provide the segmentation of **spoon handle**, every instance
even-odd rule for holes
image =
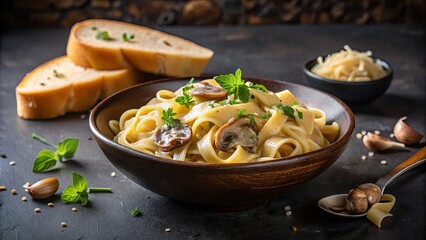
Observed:
[[[381,177],[379,179],[376,183],[381,189],[383,194],[385,187],[389,184],[399,176],[417,166],[425,162],[426,162],[426,146],[424,147],[423,147],[415,153],[409,158],[394,168],[389,171]]]

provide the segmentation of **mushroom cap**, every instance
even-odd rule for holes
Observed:
[[[180,146],[187,144],[191,139],[192,135],[192,131],[190,127],[186,124],[180,124],[173,127],[169,127],[168,125],[164,125],[159,129],[158,129],[156,133],[153,137],[154,142],[161,151],[165,152],[169,152]]]
[[[368,201],[367,196],[363,190],[357,188],[349,190],[349,193],[346,198],[346,202],[345,207],[348,212],[354,214],[361,214],[366,212],[368,208]]]
[[[361,190],[366,194],[369,205],[371,206],[380,201],[381,195],[381,191],[380,187],[375,184],[371,183],[366,183],[356,187]]]
[[[258,146],[258,142],[257,129],[256,125],[250,122],[249,118],[244,117],[237,119],[232,119],[227,123],[220,128],[216,134],[215,143],[216,147],[222,151],[227,152],[231,152],[235,151],[236,146],[240,145],[250,151],[250,148]]]
[[[207,82],[200,82],[193,84],[194,88],[189,91],[191,95],[207,99],[214,100],[221,100],[226,99],[227,95],[227,91],[226,91],[220,87],[211,84]]]

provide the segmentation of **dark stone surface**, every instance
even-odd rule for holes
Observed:
[[[152,193],[130,181],[113,167],[103,155],[89,132],[88,119],[80,120],[80,114],[74,114],[48,121],[26,121],[17,117],[14,89],[27,72],[49,59],[64,54],[69,30],[46,29],[5,32],[1,39],[0,106],[0,151],[6,154],[8,158],[0,158],[0,185],[5,185],[9,189],[0,192],[0,239],[283,239],[425,239],[426,164],[405,174],[387,188],[386,192],[396,196],[396,204],[392,212],[394,217],[386,219],[381,230],[364,218],[351,220],[338,218],[321,211],[316,205],[319,198],[335,193],[343,193],[361,183],[375,181],[383,174],[412,154],[418,147],[410,147],[405,151],[387,151],[361,162],[360,157],[368,152],[354,135],[346,151],[339,160],[322,174],[306,184],[283,192],[283,196],[272,200],[264,206],[255,209],[230,213],[218,213],[196,210]],[[245,75],[272,78],[303,84],[302,67],[307,60],[340,49],[345,43],[358,50],[372,50],[374,54],[390,62],[394,70],[394,80],[386,94],[370,105],[355,109],[356,125],[355,133],[365,130],[379,130],[388,137],[398,117],[407,115],[412,126],[425,133],[425,33],[421,26],[384,25],[363,27],[345,26],[330,26],[324,27],[304,26],[226,27],[189,27],[167,28],[163,30],[195,41],[214,50],[215,54],[205,73],[229,73],[240,67]],[[54,175],[60,182],[60,191],[71,182],[70,171],[76,171],[87,178],[90,186],[113,187],[113,194],[90,194],[91,207],[83,207],[77,204],[67,205],[60,201],[59,193],[51,200],[21,202],[21,197],[25,194],[21,185]],[[55,142],[65,137],[79,137],[81,142],[75,160],[59,165],[60,170],[39,174],[31,173],[34,156],[46,146],[31,139],[31,132],[38,133]],[[143,216],[131,218],[130,211],[135,207],[141,209]],[[283,209],[287,205],[292,206],[293,215],[286,217]],[[11,188],[18,189],[18,195],[10,195]],[[64,220],[69,226],[64,229],[59,225]],[[379,165],[382,159],[387,159],[388,165]],[[291,225],[297,226],[298,232],[292,232]],[[49,201],[56,205],[52,208],[46,207]],[[8,166],[11,160],[17,161],[15,166]],[[110,177],[112,171],[118,172],[115,178]],[[71,212],[71,207],[77,207],[79,212]],[[33,212],[36,207],[41,208],[41,213]]]

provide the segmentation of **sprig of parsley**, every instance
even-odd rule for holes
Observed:
[[[236,70],[235,74],[230,74],[215,76],[214,78],[222,88],[226,90],[228,96],[233,95],[234,95],[234,99],[239,100],[244,103],[249,101],[250,97],[250,93],[249,88],[252,88],[257,89],[261,91],[268,91],[265,86],[264,86],[260,84],[251,84],[247,86],[242,78],[242,73],[240,68]]]
[[[135,35],[133,34],[123,33],[122,35],[123,41],[128,42],[133,42],[130,40],[134,39]]]
[[[262,119],[267,119],[271,117],[271,113],[268,111],[263,114],[261,116]]]
[[[181,96],[176,97],[175,101],[179,103],[181,105],[185,106],[186,108],[190,108],[190,106],[195,105],[195,101],[193,100],[193,96],[188,93],[189,90],[193,88],[193,86],[192,84],[194,80],[194,78],[191,78],[184,88],[182,89],[183,95]]]
[[[32,138],[52,147],[57,150],[54,152],[48,149],[44,149],[39,152],[35,158],[33,168],[33,172],[42,172],[46,170],[52,169],[56,165],[57,161],[63,162],[64,159],[71,159],[74,155],[76,151],[78,146],[79,140],[75,138],[67,138],[60,142],[59,142],[57,146],[41,136],[35,133],[32,133]]]
[[[109,35],[107,31],[98,31],[97,30],[96,39],[103,40],[110,40],[111,38],[110,39]]]
[[[219,102],[220,106],[229,105],[227,104],[232,105],[233,105],[241,103],[241,101],[239,100],[234,99],[231,99],[227,100],[222,100]]]
[[[245,117],[249,117],[249,123],[252,124],[255,122],[254,116],[256,115],[249,113],[250,114],[246,114],[246,109],[238,109],[237,116],[238,119]]]
[[[248,88],[245,84],[244,80],[241,79],[242,74],[241,69],[237,69],[235,73],[236,74],[230,74],[215,76],[214,78],[218,83],[221,87],[227,91],[227,95],[234,95],[234,98],[239,100],[242,102],[248,102],[248,101],[250,97],[250,93]]]
[[[82,176],[75,172],[72,172],[72,185],[68,185],[63,191],[61,195],[61,198],[64,203],[74,203],[80,201],[83,206],[87,205],[89,201],[89,193],[98,192],[111,192],[112,188],[89,188],[88,185],[87,180]]]
[[[285,104],[279,103],[275,104],[274,103],[273,107],[280,111],[282,113],[286,115],[294,120],[296,120],[294,113],[296,112],[298,115],[299,119],[303,119],[303,113],[298,111],[296,108],[296,110],[292,107],[295,104],[292,104],[292,106],[284,105]]]
[[[162,112],[162,116],[163,115],[161,119],[163,120],[168,127],[172,127],[171,128],[181,124],[180,120],[172,117],[176,115],[176,113],[172,111],[174,110],[172,108],[168,108],[167,111],[163,110]]]

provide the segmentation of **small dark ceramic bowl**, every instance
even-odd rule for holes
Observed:
[[[229,164],[216,164],[196,163],[170,160],[142,153],[118,144],[111,140],[114,135],[108,126],[108,121],[112,119],[118,119],[123,112],[132,108],[139,108],[153,98],[158,90],[163,89],[175,90],[187,83],[187,78],[160,80],[141,84],[127,89],[109,97],[101,102],[91,111],[90,120],[90,128],[98,144],[111,163],[130,179],[147,189],[171,199],[190,204],[192,206],[213,210],[238,210],[257,206],[276,196],[284,194],[288,187],[303,183],[317,176],[335,162],[344,151],[349,141],[354,128],[354,118],[350,109],[340,100],[330,95],[308,87],[281,81],[256,78],[244,78],[247,80],[265,85],[269,89],[275,92],[288,89],[299,99],[309,107],[321,108],[326,112],[328,121],[336,121],[341,129],[338,139],[328,147],[312,152],[289,158],[255,163]],[[210,78],[206,76],[195,80]]]
[[[313,87],[330,93],[342,100],[349,105],[352,106],[364,105],[372,102],[384,94],[388,88],[393,78],[393,72],[389,63],[377,57],[372,57],[376,62],[380,64],[387,73],[387,75],[379,79],[369,81],[357,82],[348,82],[330,79],[317,75],[310,70],[318,63],[316,59],[310,61],[305,64],[303,69],[305,78],[308,84]]]

